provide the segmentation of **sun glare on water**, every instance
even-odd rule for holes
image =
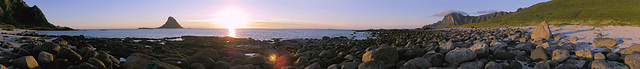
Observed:
[[[244,11],[237,8],[227,8],[219,12],[215,15],[216,17],[216,19],[214,19],[220,26],[220,28],[228,28],[228,35],[226,36],[232,37],[236,37],[236,28],[245,28],[243,25],[247,23],[249,19],[246,17],[250,16],[244,12]]]

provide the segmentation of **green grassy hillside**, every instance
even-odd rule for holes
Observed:
[[[462,25],[452,27],[475,27],[498,26],[530,26],[535,25],[543,21],[547,21],[554,25],[592,25],[596,26],[609,25],[631,25],[636,26],[640,25],[640,0],[553,0],[546,2],[542,2],[526,8],[520,11],[506,15],[501,16],[491,19],[486,22],[475,23]]]

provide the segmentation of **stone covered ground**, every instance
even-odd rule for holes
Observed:
[[[8,35],[31,36],[23,37],[6,36],[2,42],[2,49],[0,61],[2,68],[19,68],[23,69],[34,68],[49,69],[53,68],[58,69],[162,69],[287,69],[415,69],[535,69],[634,69],[640,68],[640,54],[634,52],[640,52],[640,45],[632,45],[619,48],[619,44],[629,44],[629,38],[623,39],[615,39],[606,37],[597,32],[591,42],[576,42],[584,39],[553,33],[546,23],[542,23],[534,28],[456,28],[434,29],[396,30],[368,30],[373,38],[361,39],[350,39],[346,37],[325,37],[321,39],[257,40],[246,38],[216,37],[200,36],[188,36],[158,39],[142,38],[86,38],[82,36],[52,36],[29,33],[25,34],[2,34]],[[256,54],[247,56],[246,54]]]

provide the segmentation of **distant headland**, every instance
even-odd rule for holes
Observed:
[[[165,24],[157,28],[158,29],[180,29],[184,27],[180,27],[182,26],[171,16],[169,16],[168,19]],[[140,28],[137,29],[157,29],[155,28],[149,28],[144,27]]]

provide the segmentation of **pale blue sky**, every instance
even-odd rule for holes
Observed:
[[[514,11],[518,8],[528,7],[537,3],[549,1],[547,0],[24,0],[30,5],[38,5],[44,13],[49,21],[56,25],[67,26],[79,29],[116,29],[146,27],[157,27],[162,25],[166,20],[168,16],[174,16],[183,27],[192,28],[219,28],[213,15],[225,8],[234,7],[245,11],[251,23],[244,24],[246,27],[253,28],[284,29],[359,29],[402,28],[411,29],[421,27],[426,24],[430,24],[442,19],[442,16],[433,16],[443,11],[450,10],[462,11],[474,15],[478,15],[477,11],[487,11],[491,10],[506,11]]]

